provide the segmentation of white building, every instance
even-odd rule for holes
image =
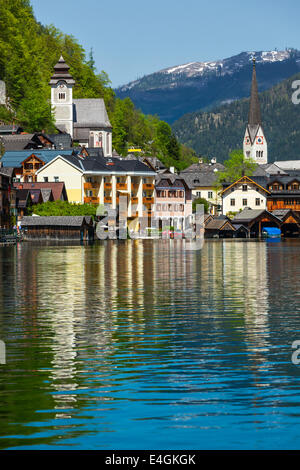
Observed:
[[[112,156],[112,127],[108,116],[103,98],[95,99],[77,99],[73,100],[73,88],[75,81],[69,72],[70,67],[65,62],[62,55],[54,68],[54,72],[49,83],[51,87],[51,104],[54,110],[56,125],[58,129],[71,135],[74,141],[83,146],[90,147],[101,147],[105,157]]]
[[[253,59],[253,71],[250,104],[249,115],[243,143],[243,150],[245,158],[252,159],[259,164],[264,164],[268,163],[268,151],[266,138],[262,126],[261,113],[258,92],[256,74],[255,59]]]
[[[235,182],[227,187],[221,192],[222,202],[222,214],[226,215],[230,212],[237,213],[246,208],[247,207],[253,209],[266,209],[267,205],[267,196],[271,193],[265,188],[249,177],[243,176]]]

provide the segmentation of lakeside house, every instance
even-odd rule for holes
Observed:
[[[28,209],[37,204],[61,200],[62,201],[68,201],[67,193],[65,186],[63,182],[35,182],[33,183],[14,183],[13,186],[16,192],[16,213],[19,219],[28,214]]]
[[[219,172],[224,170],[224,165],[217,163],[215,159],[213,159],[208,163],[201,162],[193,164],[184,170],[180,172],[180,176],[182,176],[190,187],[191,187],[193,199],[202,198],[206,199],[209,204],[209,210],[211,214],[216,215],[220,214],[222,201],[219,191],[216,184]]]
[[[137,218],[144,216],[150,217],[151,212],[155,197],[155,180],[156,172],[143,163],[137,160],[129,160],[125,159],[104,157],[102,149],[98,148],[96,153],[85,156],[73,155],[58,156],[45,165],[37,171],[37,181],[42,183],[46,178],[48,182],[54,182],[58,177],[60,181],[64,181],[68,197],[69,202],[82,203],[88,203],[96,205],[102,204],[113,209],[119,210],[119,204],[120,196],[126,197],[127,201],[127,218],[138,223]]]
[[[13,150],[5,152],[1,160],[3,167],[12,168],[14,169],[14,182],[36,182],[36,174],[39,169],[59,155],[71,155],[74,153],[74,149],[64,150],[40,149],[35,150]],[[75,151],[79,152],[79,149]]]
[[[11,184],[11,180],[12,176],[11,169],[6,169],[0,166],[0,228],[9,228],[12,224],[11,216],[15,215],[16,201],[16,191],[12,188]]]
[[[191,224],[192,220],[192,193],[191,188],[184,178],[179,175],[172,173],[163,173],[157,175],[155,179],[155,217],[159,219],[159,227],[160,229],[165,225],[173,226],[179,229],[185,229],[187,219]]]
[[[27,216],[29,217],[23,217],[22,222],[22,227],[24,230],[24,239],[27,240],[43,239],[50,240],[56,240],[63,239],[65,240],[90,241],[94,240],[94,224],[91,216],[64,216],[34,217]]]
[[[254,178],[243,176],[233,183],[231,184],[224,184],[223,189],[220,193],[222,200],[222,211],[223,215],[227,215],[229,213],[235,213],[240,211],[247,207],[254,209],[265,209],[267,206],[267,198],[270,194],[269,190],[255,181]]]

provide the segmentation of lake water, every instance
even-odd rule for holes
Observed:
[[[300,447],[300,366],[292,363],[292,342],[300,339],[300,241],[206,241],[201,251],[190,252],[183,249],[184,241],[178,240],[105,241],[91,246],[22,243],[13,247],[0,247],[0,339],[6,342],[7,356],[5,365],[0,365],[0,449],[296,449]]]

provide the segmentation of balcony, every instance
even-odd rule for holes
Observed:
[[[100,189],[99,188],[99,183],[93,182],[85,182],[84,185],[84,190]]]
[[[143,190],[149,190],[153,191],[154,189],[154,184],[146,183],[144,183],[143,186]]]
[[[104,185],[104,189],[112,189],[112,183],[107,182],[107,184],[105,181]]]
[[[84,197],[84,203],[87,204],[99,204],[99,198],[97,197]]]
[[[131,200],[132,204],[138,204],[138,197],[131,197]]]
[[[134,192],[138,191],[139,187],[139,184],[137,183],[132,183],[131,186],[131,190]]]
[[[154,204],[154,198],[152,197],[143,197],[143,203],[146,204]]]
[[[112,197],[104,197],[104,203],[106,203],[111,204],[112,202]]]
[[[117,183],[116,188],[117,186],[117,190],[127,190],[127,183]]]

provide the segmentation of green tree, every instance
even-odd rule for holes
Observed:
[[[219,172],[216,184],[220,188],[224,182],[232,183],[238,179],[243,176],[251,176],[254,172],[257,167],[257,165],[254,160],[245,158],[242,150],[234,150],[229,154],[229,159],[224,162],[225,169],[223,172]]]
[[[196,211],[196,206],[199,205],[204,205],[204,211],[206,215],[209,211],[209,207],[210,205],[208,201],[204,198],[196,198],[192,203],[192,212],[195,213]]]
[[[42,203],[33,206],[27,211],[31,214],[35,214],[41,216],[87,216],[89,215],[95,217],[97,208],[98,207],[90,204],[80,204],[70,203],[66,201],[62,201],[58,200],[58,201]]]

